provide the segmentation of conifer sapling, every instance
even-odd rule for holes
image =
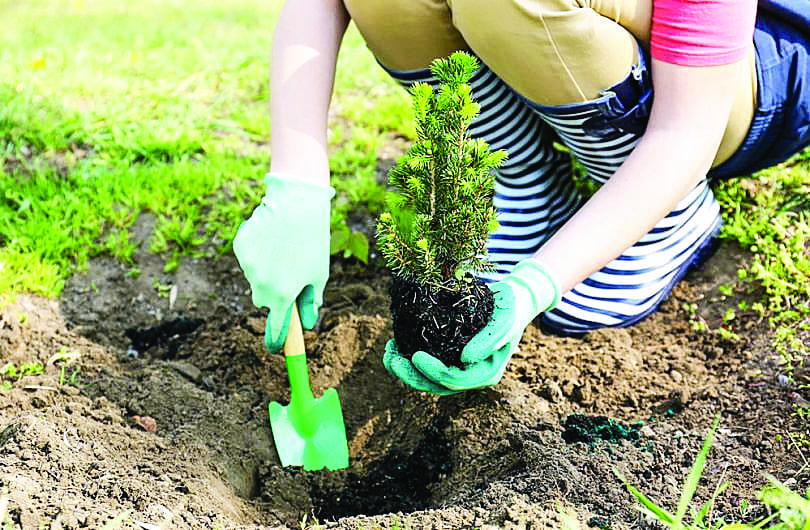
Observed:
[[[393,275],[390,291],[395,340],[400,353],[407,357],[420,350],[430,353],[447,363],[460,366],[459,356],[463,347],[489,320],[493,307],[493,296],[485,284],[472,275],[477,272],[492,270],[493,266],[487,259],[486,244],[489,234],[497,227],[496,211],[492,203],[494,191],[494,170],[506,159],[505,151],[491,151],[485,140],[469,138],[468,129],[481,108],[471,97],[470,80],[478,68],[477,59],[464,52],[456,52],[448,58],[433,61],[431,71],[441,84],[436,92],[426,83],[415,83],[410,89],[416,133],[416,142],[389,173],[389,182],[394,191],[387,196],[388,211],[380,216],[377,226],[377,237],[380,250]]]

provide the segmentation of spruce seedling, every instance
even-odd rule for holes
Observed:
[[[379,246],[389,268],[396,274],[407,279],[430,285],[466,289],[469,283],[468,274],[492,269],[492,264],[487,260],[486,243],[489,233],[497,228],[496,211],[492,203],[494,188],[494,171],[506,157],[506,151],[491,151],[485,140],[469,138],[467,130],[481,108],[472,98],[469,81],[478,68],[477,59],[463,52],[456,52],[448,58],[434,61],[430,69],[441,84],[438,93],[427,83],[415,83],[410,89],[417,138],[410,150],[389,173],[389,182],[395,192],[388,195],[387,204],[390,211],[381,215],[377,227]]]
[[[393,190],[385,199],[389,210],[379,217],[377,235],[380,250],[393,275],[391,293],[394,334],[400,353],[408,357],[419,350],[430,352],[447,363],[460,365],[459,354],[468,340],[487,324],[493,308],[492,292],[473,274],[494,269],[487,257],[486,244],[489,234],[497,227],[496,210],[492,203],[494,191],[494,171],[506,158],[506,151],[491,151],[485,140],[469,138],[469,128],[481,108],[473,99],[469,82],[478,69],[478,60],[464,52],[456,52],[448,58],[433,61],[431,71],[440,84],[438,91],[425,83],[416,83],[410,88],[416,136],[415,143],[389,173],[389,182]]]

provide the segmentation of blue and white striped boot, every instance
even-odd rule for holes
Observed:
[[[654,311],[675,285],[692,266],[696,266],[714,250],[713,241],[722,224],[719,207],[705,178],[663,219],[645,236],[621,255],[564,295],[555,309],[545,314],[542,321],[545,328],[561,334],[576,334],[603,327],[624,327],[635,323]],[[594,180],[604,182],[616,171],[639,141],[646,125],[652,100],[652,87],[642,54],[639,65],[633,68],[627,79],[594,101],[578,104],[551,107],[532,104],[536,111],[557,133]]]
[[[469,130],[470,137],[484,139],[493,150],[505,149],[509,156],[496,173],[493,203],[498,211],[499,229],[488,239],[487,248],[492,262],[497,266],[494,272],[483,273],[478,276],[488,282],[496,281],[508,274],[517,263],[534,254],[537,250],[578,207],[581,200],[572,180],[570,155],[553,148],[554,133],[524,101],[486,66],[482,66],[470,81],[473,98],[482,108]],[[385,69],[406,88],[419,80],[438,88],[438,81],[426,70],[399,72]]]

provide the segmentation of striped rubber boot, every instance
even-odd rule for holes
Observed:
[[[700,264],[714,250],[713,239],[721,227],[719,207],[705,178],[663,219],[645,236],[621,255],[564,295],[555,309],[545,314],[542,321],[544,329],[563,334],[576,334],[603,327],[624,327],[635,323],[654,311],[688,270]],[[586,103],[552,107],[533,105],[538,114],[553,128],[594,180],[602,182],[608,179],[623,162],[638,142],[646,126],[652,99],[652,88],[643,57],[624,82],[606,92],[598,99]]]
[[[470,81],[473,99],[480,105],[481,111],[469,128],[470,137],[484,139],[493,150],[505,149],[510,157],[496,171],[493,203],[498,212],[499,229],[489,237],[487,245],[490,261],[495,264],[497,270],[477,275],[486,282],[496,281],[510,272],[514,265],[533,254],[580,205],[580,197],[572,181],[570,155],[553,148],[554,133],[522,99],[487,67],[483,65]],[[407,87],[418,81],[427,83],[437,89],[438,81],[426,70],[399,72],[386,69],[392,77]]]

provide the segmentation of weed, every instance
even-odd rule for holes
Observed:
[[[729,284],[722,284],[717,287],[717,288],[720,293],[725,297],[729,297],[733,295],[733,285]]]
[[[719,336],[724,340],[731,341],[735,342],[741,340],[741,338],[737,333],[726,327],[721,326],[713,330]]]
[[[172,287],[172,284],[163,283],[159,278],[155,277],[152,280],[152,288],[156,290],[160,298],[169,298]]]
[[[739,512],[739,516],[743,519],[749,518],[748,517],[750,509],[750,504],[748,500],[743,498],[740,502]]]
[[[654,503],[642,493],[634,488],[617,470],[613,470],[620,479],[641,504],[641,511],[673,529],[689,528],[682,523],[698,485],[713,438],[720,421],[719,414],[714,420],[702,448],[692,466],[686,480],[677,506],[676,513],[672,514]],[[729,486],[728,482],[718,485],[712,498],[696,513],[692,510],[693,528],[699,528],[705,527],[704,521],[710,513],[717,496]]]
[[[810,352],[807,341],[803,339],[810,311],[810,235],[810,165],[806,152],[779,166],[762,171],[753,177],[722,182],[715,187],[715,193],[723,209],[725,225],[720,237],[735,241],[752,254],[749,262],[737,272],[740,289],[753,293],[761,293],[761,298],[750,306],[751,311],[767,318],[774,331],[774,346],[785,361],[786,370],[791,377],[796,368],[801,366]],[[733,290],[728,286],[721,286],[721,292],[729,297]]]
[[[8,378],[13,379],[17,379],[18,377],[17,371],[15,366],[12,362],[7,362],[0,370],[0,377]]]
[[[690,320],[690,330],[697,332],[704,332],[709,330],[709,326],[704,319],[698,317],[698,318]]]
[[[56,354],[55,354],[49,359],[48,364],[51,365],[58,366],[60,371],[59,382],[60,386],[66,384],[66,371],[81,358],[81,353],[70,351],[66,347],[61,347]],[[67,379],[67,384],[74,386],[77,384],[78,369],[72,369]]]
[[[311,523],[308,519],[308,514],[304,514],[301,521],[300,520],[299,526],[300,530],[320,530],[324,527],[318,523],[317,518],[313,517]]]
[[[40,363],[36,361],[30,361],[20,365],[19,371],[18,380],[26,376],[34,376],[42,374],[44,371],[44,366]]]
[[[716,500],[729,486],[729,482],[719,482],[710,499],[697,510],[690,504],[697,488],[720,418],[719,413],[713,421],[703,445],[694,462],[686,479],[674,514],[661,507],[633,486],[614,468],[614,472],[640,504],[638,510],[672,530],[707,530],[711,529],[740,530],[753,530],[763,528],[778,530],[793,530],[806,529],[810,524],[810,490],[807,491],[808,498],[804,498],[790,490],[771,476],[766,474],[766,478],[771,484],[763,489],[758,496],[759,500],[775,512],[752,524],[746,524],[737,522],[727,523],[721,516],[713,519],[712,513]],[[748,515],[750,507],[747,500],[740,504],[739,514],[743,519]],[[780,521],[768,527],[764,526],[777,518]],[[684,521],[689,510],[691,522]]]
[[[19,367],[15,366],[12,362],[8,362],[0,368],[0,390],[7,392],[13,388],[13,384],[20,381],[24,376],[34,376],[43,373],[44,368],[41,363],[34,361],[30,361],[20,365]]]
[[[354,257],[364,263],[368,263],[369,251],[369,244],[368,237],[363,233],[358,231],[352,232],[350,228],[345,223],[336,225],[331,229],[330,248],[330,255],[342,254],[344,258]]]
[[[697,303],[683,303],[682,306],[684,310],[691,319],[697,317],[698,307]]]
[[[765,474],[771,485],[760,492],[759,499],[766,505],[775,511],[772,517],[777,515],[782,525],[776,525],[775,528],[796,529],[806,529],[810,524],[810,491],[807,492],[807,497],[803,497],[792,491],[773,477]]]
[[[798,420],[799,424],[798,431],[787,433],[800,452],[802,448],[810,448],[810,410],[806,401],[802,403],[795,403],[791,416]],[[803,454],[802,457],[805,462],[805,467],[809,465]]]

